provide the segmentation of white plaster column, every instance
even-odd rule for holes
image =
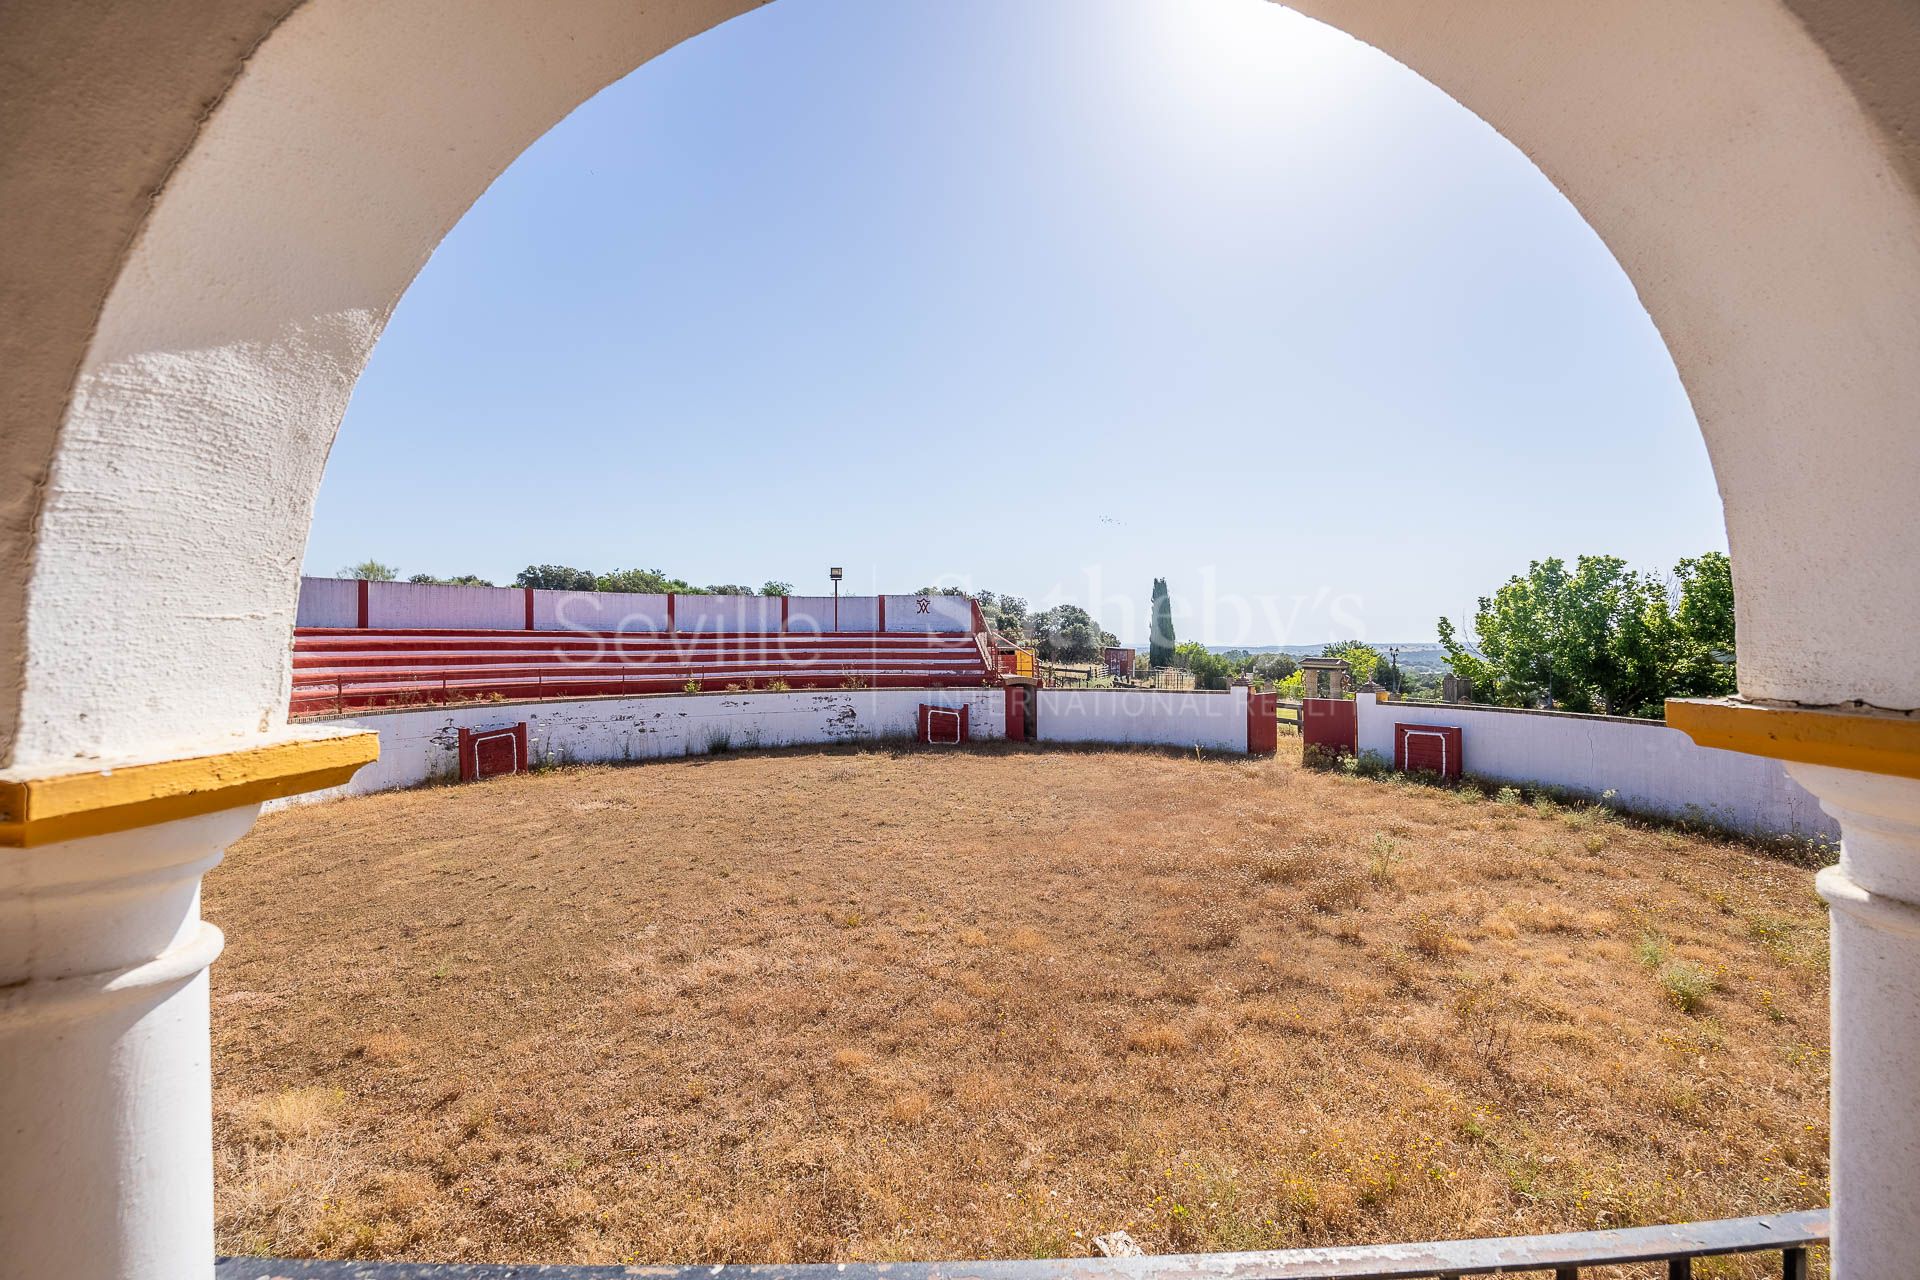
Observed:
[[[1835,1280],[1876,1280],[1913,1274],[1916,1242],[1920,1242],[1920,781],[1807,764],[1788,764],[1790,771],[1842,825],[1842,861],[1817,876],[1818,892],[1831,906],[1832,1122],[1832,1189]]]
[[[200,878],[254,821],[258,804],[121,832],[24,848],[0,848],[0,1278],[7,1280],[205,1280],[213,1271],[213,1230],[208,966],[224,945],[221,931],[199,919]]]

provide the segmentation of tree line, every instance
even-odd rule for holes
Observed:
[[[1029,647],[1043,660],[1069,662],[1090,661],[1102,656],[1102,649],[1120,644],[1116,636],[1100,627],[1088,611],[1077,605],[1060,605],[1032,614],[1025,598],[987,591],[969,593],[957,587],[923,587],[914,594],[969,597],[980,606],[987,627]]]
[[[1437,623],[1448,666],[1468,682],[1468,699],[1485,704],[1661,718],[1667,697],[1721,697],[1737,690],[1732,575],[1728,555],[1711,552],[1681,559],[1670,573],[1637,572],[1618,556],[1579,556],[1571,568],[1560,558],[1540,559],[1478,602],[1468,637],[1444,616]],[[1079,605],[1060,605],[1035,613],[1021,597],[988,591],[925,587],[915,594],[969,597],[979,605],[988,627],[1033,648],[1042,660],[1070,662],[1093,661],[1120,642]],[[1285,653],[1213,652],[1197,642],[1177,642],[1167,579],[1154,578],[1150,599],[1149,666],[1187,668],[1200,688],[1224,688],[1242,676],[1296,698],[1301,684],[1295,660]],[[511,585],[554,590],[768,596],[791,595],[793,584],[769,579],[757,589],[741,584],[696,585],[658,570],[620,569],[604,573],[552,564],[526,566]],[[1391,657],[1356,639],[1326,645],[1322,654],[1347,661],[1355,687],[1374,680],[1408,698],[1438,698],[1440,673],[1402,671]],[[397,581],[398,569],[370,560],[341,570],[342,577]],[[477,574],[443,578],[419,572],[406,580],[417,583],[493,586]]]
[[[646,594],[687,594],[787,596],[793,594],[793,583],[766,580],[758,589],[740,584],[713,584],[699,586],[656,570],[621,569],[600,573],[567,565],[529,565],[516,575],[512,587],[570,591],[595,591]],[[399,580],[399,570],[374,559],[341,569],[339,577],[383,582]],[[441,577],[426,573],[414,573],[405,580],[415,584],[442,585],[496,586],[491,580],[472,574]]]
[[[1033,614],[1024,598],[990,591],[968,592],[956,587],[921,587],[914,595],[966,596],[980,605],[987,626],[1033,648],[1041,658],[1051,661],[1087,661],[1099,657],[1103,647],[1118,645],[1117,637],[1101,628],[1083,607],[1062,604]],[[523,588],[651,594],[687,594],[787,596],[793,594],[793,584],[769,579],[757,589],[739,584],[713,584],[699,586],[656,570],[623,569],[600,573],[567,565],[527,565],[510,585]],[[341,569],[339,577],[383,581],[400,581],[398,569],[373,559]],[[477,575],[438,576],[417,572],[405,580],[420,584],[493,586],[497,584]]]
[[[1466,682],[1465,698],[1485,704],[1661,719],[1667,697],[1722,697],[1738,690],[1731,560],[1722,552],[1682,558],[1669,573],[1636,571],[1618,556],[1580,556],[1571,568],[1555,557],[1534,562],[1478,603],[1469,640],[1445,617],[1437,623],[1446,665]],[[1220,689],[1243,677],[1297,699],[1303,682],[1295,659],[1284,653],[1254,654],[1244,650],[1212,651],[1197,642],[1176,642],[1165,579],[1155,578],[1151,595],[1149,665],[1182,667],[1193,673],[1197,687]],[[1436,701],[1443,693],[1442,671],[1402,669],[1396,657],[1356,639],[1325,644],[1321,655],[1346,661],[1355,688],[1373,681],[1403,697]]]
[[[1722,552],[1681,559],[1669,574],[1634,571],[1618,556],[1579,556],[1571,568],[1557,557],[1534,562],[1487,597],[1479,598],[1470,645],[1446,617],[1439,620],[1440,639],[1452,670],[1470,681],[1473,702],[1661,719],[1667,697],[1718,697],[1737,691],[1734,601],[1730,559]]]

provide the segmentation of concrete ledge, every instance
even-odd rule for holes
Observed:
[[[359,769],[379,757],[378,734],[325,732],[222,753],[172,760],[102,765],[65,773],[25,773],[0,776],[0,847],[25,847],[106,834],[241,807],[343,784]]]
[[[1698,745],[1789,761],[1920,780],[1920,714],[1867,708],[1818,707],[1752,702],[1736,699],[1709,700],[1669,699],[1666,706],[1668,724],[1691,737]]]

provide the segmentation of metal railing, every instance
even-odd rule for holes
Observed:
[[[650,1280],[1200,1280],[1450,1280],[1470,1276],[1528,1274],[1578,1280],[1585,1267],[1664,1264],[1670,1280],[1691,1280],[1695,1259],[1755,1253],[1779,1253],[1784,1280],[1808,1280],[1809,1248],[1824,1246],[1829,1240],[1830,1212],[1825,1208],[1766,1216],[1565,1234],[1218,1254],[966,1262],[628,1267],[380,1263],[240,1257],[219,1259],[215,1280],[549,1280],[606,1280],[643,1274]]]

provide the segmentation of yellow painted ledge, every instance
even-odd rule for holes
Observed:
[[[0,847],[25,847],[116,832],[215,812],[339,785],[378,756],[378,735],[371,732],[278,742],[225,753],[169,761],[123,765],[41,777],[0,778]]]
[[[1718,700],[1672,700],[1666,702],[1666,722],[1701,745],[1784,760],[1908,778],[1920,778],[1920,716],[1883,711],[1800,707],[1787,704],[1752,703],[1734,699]]]

